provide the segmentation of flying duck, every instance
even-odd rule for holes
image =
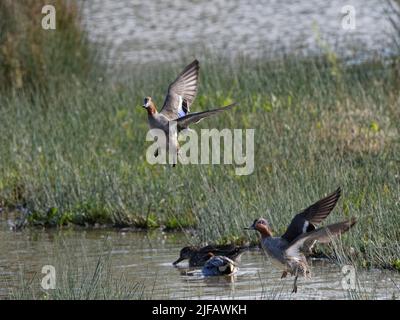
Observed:
[[[234,103],[227,106],[200,112],[190,113],[190,108],[196,96],[198,88],[199,64],[198,60],[195,60],[187,66],[169,86],[167,92],[165,100],[160,112],[158,112],[152,97],[148,96],[144,98],[144,102],[143,106],[147,111],[148,117],[148,121],[150,129],[161,129],[166,134],[166,146],[160,145],[160,147],[173,154],[172,160],[175,167],[179,150],[178,133],[187,128],[190,124],[197,123],[203,119],[229,109],[237,104]],[[157,149],[154,155],[157,157],[159,153],[159,149]],[[172,132],[169,134],[169,128],[172,128]],[[173,141],[169,142],[171,136]]]

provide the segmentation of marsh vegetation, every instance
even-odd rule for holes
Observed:
[[[26,24],[15,24],[10,13],[19,6],[15,1],[2,1],[0,5],[0,119],[0,207],[12,212],[16,205],[24,205],[30,212],[28,220],[31,227],[62,228],[76,225],[89,227],[103,225],[119,228],[186,230],[192,243],[257,242],[256,235],[245,233],[242,228],[261,216],[270,220],[276,234],[283,233],[293,214],[340,186],[343,194],[328,223],[354,216],[358,219],[358,225],[342,238],[344,257],[363,267],[400,268],[400,141],[399,137],[400,97],[399,56],[377,57],[356,64],[343,61],[328,50],[319,56],[277,55],[272,59],[229,58],[211,54],[201,64],[199,92],[192,109],[196,111],[237,101],[240,106],[228,114],[205,121],[193,128],[230,128],[255,129],[255,171],[250,176],[236,176],[233,165],[179,165],[175,168],[148,164],[145,160],[147,123],[146,114],[140,107],[144,96],[151,95],[161,103],[168,85],[185,64],[194,58],[185,55],[179,63],[168,65],[138,65],[119,75],[107,73],[109,68],[86,39],[85,32],[78,26],[79,17],[73,5],[58,15],[60,32],[50,34],[29,27],[32,18],[41,11],[34,10],[37,1],[29,1],[31,10],[19,11]]]

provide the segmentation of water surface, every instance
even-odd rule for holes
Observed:
[[[21,287],[21,278],[32,279],[34,274],[38,275],[36,286],[40,289],[41,270],[44,265],[55,265],[57,274],[64,272],[67,264],[79,267],[86,265],[90,262],[94,265],[100,256],[110,253],[111,272],[115,277],[123,274],[127,283],[140,283],[144,285],[144,294],[145,298],[210,299],[345,299],[349,297],[349,292],[343,289],[341,282],[343,277],[340,266],[326,261],[312,261],[312,280],[299,280],[299,290],[297,294],[291,294],[293,278],[280,279],[281,273],[273,267],[260,251],[246,252],[242,257],[239,270],[235,276],[203,277],[199,269],[188,269],[184,262],[180,268],[173,267],[171,263],[178,257],[179,251],[190,240],[182,233],[167,233],[158,231],[148,232],[124,232],[113,230],[54,230],[26,229],[21,232],[10,231],[3,217],[0,224],[0,298],[10,298],[10,289],[17,290]],[[373,270],[358,272],[359,287],[356,297],[385,299],[398,298],[400,294],[400,274],[386,271]],[[74,261],[68,261],[72,252]]]
[[[105,46],[111,49],[111,61],[116,64],[170,61],[177,60],[183,51],[200,58],[204,48],[219,52],[226,56],[241,54],[256,56],[271,51],[280,52],[284,49],[297,52],[312,52],[322,50],[334,50],[342,54],[351,54],[356,50],[360,50],[364,53],[373,52],[388,53],[391,41],[392,28],[387,18],[387,8],[386,1],[374,0],[309,0],[305,1],[295,0],[280,1],[274,0],[261,1],[237,0],[213,0],[209,1],[189,0],[160,1],[156,0],[92,0],[83,2],[83,21],[93,41],[105,40]],[[355,30],[347,30],[342,27],[342,8],[346,4],[355,8]]]

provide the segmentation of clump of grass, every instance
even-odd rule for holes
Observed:
[[[94,49],[88,42],[86,32],[81,28],[78,7],[76,1],[52,0],[25,0],[21,1],[5,0],[0,3],[0,91],[21,90],[46,90],[50,88],[58,89],[60,87],[72,82],[76,84],[82,83],[97,73],[98,63],[99,58]],[[53,5],[56,10],[56,30],[46,30],[42,28],[42,8],[46,5]]]
[[[395,270],[400,271],[400,259],[394,259],[392,262],[391,266],[395,269]]]

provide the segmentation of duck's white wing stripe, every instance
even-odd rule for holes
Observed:
[[[306,220],[305,220],[302,231],[302,233],[306,233],[307,231],[308,225],[309,227],[309,222]]]

